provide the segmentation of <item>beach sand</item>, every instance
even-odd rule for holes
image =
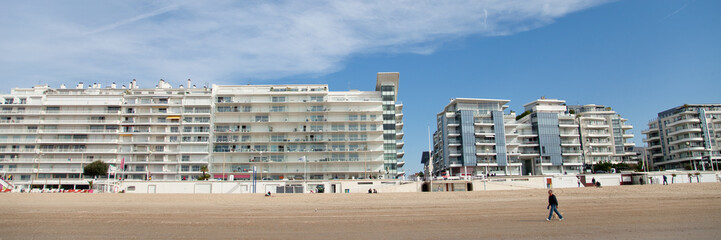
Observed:
[[[304,239],[479,239],[483,238],[522,239],[721,239],[721,183],[696,183],[690,184],[628,186],[588,188],[555,189],[564,220],[547,222],[547,193],[544,189],[528,190],[472,192],[351,194],[277,194],[272,197],[265,197],[261,194],[212,195],[170,194],[122,194],[12,193],[0,194],[3,209],[0,215],[0,239]]]

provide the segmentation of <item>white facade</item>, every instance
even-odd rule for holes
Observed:
[[[579,127],[576,122],[575,115],[569,113],[564,100],[542,98],[526,104],[524,104],[525,111],[530,113],[518,120],[522,127],[519,131],[521,132],[522,152],[521,158],[527,166],[531,167],[532,173],[536,175],[543,174],[555,174],[578,173],[583,171],[582,153],[580,150],[580,140]]]
[[[641,133],[646,135],[643,141],[647,143],[647,151],[653,168],[657,170],[685,169],[696,170],[710,169],[709,155],[716,164],[721,158],[721,104],[707,104],[691,105],[687,104],[667,110],[658,114],[657,118],[648,123],[649,128]]]
[[[376,91],[332,92],[324,85],[215,86],[211,88],[174,88],[162,79],[155,88],[139,88],[134,79],[128,88],[112,86],[104,88],[97,84],[85,87],[81,82],[76,88],[51,88],[46,85],[13,89],[10,94],[0,95],[0,173],[13,184],[26,187],[59,186],[66,189],[88,187],[88,176],[82,176],[84,166],[98,159],[114,166],[117,179],[134,180],[178,181],[196,179],[207,166],[213,178],[224,178],[228,180],[249,179],[253,168],[257,169],[256,179],[316,179],[393,178],[403,175],[402,104],[396,101],[399,73],[378,73]]]
[[[579,173],[583,171],[584,164],[583,159],[587,159],[588,165],[603,161],[614,162],[629,162],[633,153],[633,143],[625,142],[634,136],[626,133],[632,127],[624,124],[626,120],[602,106],[588,105],[568,108],[563,100],[542,98],[524,105],[525,111],[519,118],[513,111],[506,113],[508,100],[458,98],[453,100],[437,115],[437,130],[433,137],[434,144],[432,156],[433,161],[423,160],[434,167],[433,176],[455,176],[495,174],[500,175],[537,175]]]
[[[609,107],[600,105],[590,104],[581,106],[569,106],[569,111],[573,111],[576,115],[577,122],[580,126],[581,140],[586,164],[595,164],[600,162],[623,163],[630,163],[637,164],[636,160],[632,159],[636,154],[634,150],[635,143],[627,141],[635,136],[627,131],[633,129],[631,125],[626,124],[627,119],[623,118]]]

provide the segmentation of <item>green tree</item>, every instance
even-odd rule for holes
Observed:
[[[97,177],[98,176],[104,176],[106,175],[108,171],[109,165],[103,161],[97,160],[84,167],[83,172],[84,175],[89,176]]]
[[[598,163],[593,166],[593,170],[596,171],[603,171],[610,172],[611,167],[612,169],[612,164],[609,162],[601,162],[599,163]]]
[[[207,174],[208,170],[208,167],[206,166],[201,166],[200,171],[201,169],[202,175],[197,178],[199,180],[207,180],[211,177],[209,176],[211,175]]]
[[[516,117],[516,120],[519,120],[527,115],[531,113],[531,112],[532,111],[529,110],[525,111],[521,114]]]

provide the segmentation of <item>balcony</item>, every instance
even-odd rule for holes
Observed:
[[[701,132],[702,132],[701,128],[695,127],[691,128],[681,129],[671,132],[669,132],[668,134],[669,138],[670,136],[674,136],[683,133]]]
[[[700,123],[700,119],[696,118],[686,118],[688,119],[684,119],[673,122],[667,124],[666,127],[671,127],[679,124],[690,123]]]

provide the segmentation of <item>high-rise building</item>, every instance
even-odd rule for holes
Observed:
[[[516,127],[515,114],[505,114],[507,100],[456,98],[452,100],[437,116],[437,130],[434,134],[433,168],[435,177],[441,175],[456,176],[481,175],[488,173],[496,173],[506,175],[517,175],[521,173],[521,165],[519,161],[518,136],[515,132]]]
[[[22,186],[60,185],[64,188],[87,187],[87,176],[82,175],[84,166],[98,160],[111,164],[118,178],[129,180],[155,180],[178,181],[195,179],[206,170],[215,178],[249,179],[252,168],[256,169],[258,179],[304,179],[394,178],[403,175],[403,141],[402,104],[397,101],[399,73],[379,73],[375,91],[355,91],[332,92],[324,85],[217,86],[211,88],[198,88],[187,86],[173,87],[162,79],[155,88],[140,88],[134,79],[127,88],[114,85],[104,88],[99,85],[52,88],[46,85],[12,89],[10,94],[0,95],[0,173]]]
[[[633,129],[631,125],[626,124],[627,119],[623,118],[609,107],[601,105],[590,104],[588,105],[582,105],[568,106],[569,112],[576,115],[576,121],[580,127],[582,150],[584,152],[586,164],[594,164],[602,162],[619,163],[631,163],[636,164],[638,160],[632,159],[636,154],[633,142],[627,141],[635,136],[627,131]]]
[[[585,158],[587,166],[600,162],[629,163],[636,154],[633,150],[633,144],[626,141],[634,136],[625,132],[632,128],[624,123],[627,121],[608,108],[599,105],[567,106],[563,100],[542,98],[524,105],[525,112],[518,116],[512,111],[506,112],[508,100],[458,98],[453,100],[437,115],[437,130],[433,136],[432,164],[435,176],[456,176],[493,174],[500,175],[555,174],[578,173],[583,171]]]
[[[647,150],[653,169],[658,170],[682,169],[701,170],[710,168],[710,157],[714,163],[721,159],[721,146],[719,142],[721,138],[721,104],[687,104],[658,113],[658,118],[652,120],[648,123],[649,129],[642,131],[646,136],[643,141],[647,143]]]
[[[398,73],[378,73],[376,91],[359,91],[331,92],[326,85],[302,85],[214,86],[213,157],[210,164],[215,178],[250,179],[253,168],[266,180],[309,179],[394,178],[402,174],[403,157],[402,144],[402,104],[396,101],[398,82]]]
[[[564,100],[542,98],[524,105],[526,115],[519,119],[519,133],[521,140],[521,159],[527,167],[534,174],[548,174],[577,173],[582,171],[583,165],[581,159],[579,127],[576,122],[574,114],[569,114]]]
[[[568,114],[563,101],[552,99],[540,99],[525,105],[526,112],[517,118],[514,112],[506,113],[508,100],[480,99],[463,99],[452,100],[437,117],[437,130],[434,135],[434,149],[433,154],[434,176],[447,175],[453,176],[495,174],[500,175],[555,174],[580,172],[582,168],[578,128],[573,116]]]

